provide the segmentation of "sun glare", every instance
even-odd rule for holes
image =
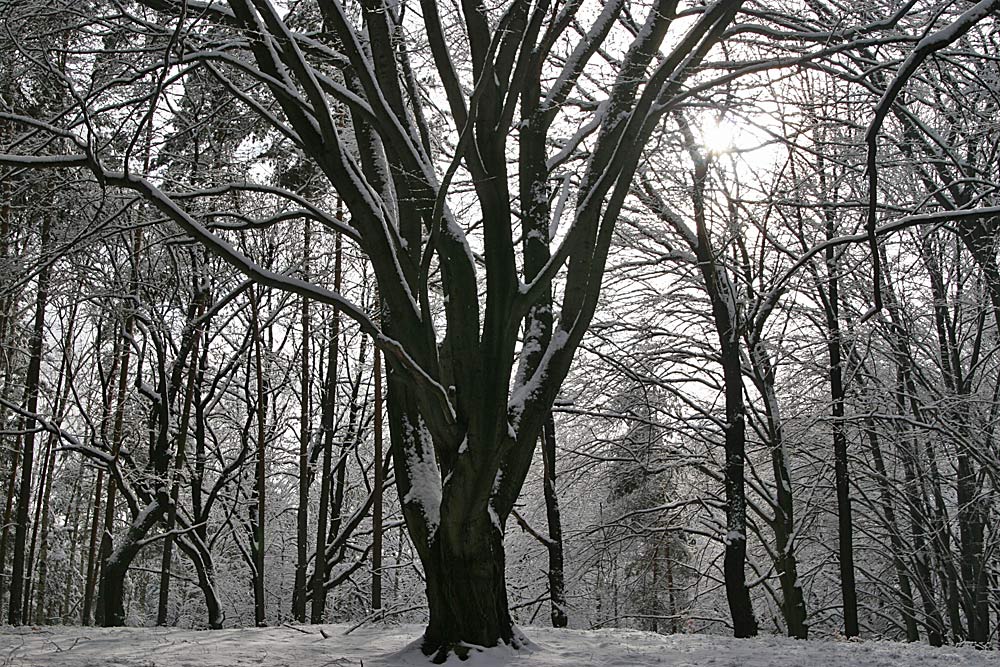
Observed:
[[[707,116],[702,125],[702,142],[704,146],[711,154],[718,155],[728,153],[735,149],[739,129],[737,125],[728,119],[722,119],[716,116]]]

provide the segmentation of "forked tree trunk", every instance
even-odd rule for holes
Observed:
[[[139,514],[121,537],[118,545],[104,562],[100,584],[100,592],[98,602],[101,615],[101,626],[106,627],[119,627],[124,625],[126,620],[125,603],[125,584],[128,570],[144,543],[143,539],[149,531],[162,517],[169,503],[169,498],[162,492]]]
[[[788,636],[801,639],[808,639],[807,613],[802,587],[798,576],[795,538],[796,534],[791,480],[785,455],[784,431],[778,398],[775,390],[776,374],[775,368],[760,339],[760,330],[748,342],[752,367],[757,388],[763,399],[767,424],[767,435],[776,490],[775,515],[771,523],[775,537],[775,552],[774,561],[782,591],[782,613],[785,620]]]
[[[218,594],[215,588],[214,571],[214,566],[211,554],[206,544],[201,538],[196,531],[191,531],[186,522],[182,522],[185,532],[189,534],[191,538],[179,538],[176,543],[195,567],[198,585],[202,592],[206,606],[207,624],[210,629],[222,629],[224,616]]]
[[[129,365],[132,339],[135,331],[135,315],[130,311],[126,317],[121,338],[120,357],[118,361],[118,381],[114,416],[112,449],[111,453],[113,466],[117,466],[120,453],[124,438],[125,401],[127,396]],[[115,517],[117,510],[117,483],[114,474],[109,473],[107,481],[107,493],[102,534],[100,545],[100,577],[98,601],[95,613],[95,621],[100,625],[106,624],[103,614],[108,607],[101,599],[100,591],[105,589],[104,577],[108,576],[107,562],[114,550],[113,537]],[[133,244],[131,256],[132,264],[129,292],[137,299],[139,294],[139,266],[142,247],[142,227],[134,231]],[[120,585],[120,582],[113,582],[112,587]]]
[[[189,368],[183,403],[180,423],[176,439],[176,449],[174,456],[173,478],[171,483],[170,502],[167,512],[162,554],[157,615],[157,625],[163,626],[167,624],[172,556],[172,551],[175,540],[173,533],[176,526],[181,474],[187,458],[186,451],[187,438],[191,420],[195,389],[200,358],[199,349],[201,329],[197,328],[191,346]],[[199,318],[204,313],[204,303],[200,302],[195,311]]]

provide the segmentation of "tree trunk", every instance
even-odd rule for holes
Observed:
[[[310,301],[307,297],[302,297],[300,318],[301,332],[300,380],[300,407],[298,467],[298,505],[296,511],[296,564],[292,603],[292,617],[299,622],[304,622],[306,614],[308,551],[308,511],[310,478],[309,451],[311,427],[310,400],[311,382],[310,363],[310,338],[311,334]],[[309,279],[310,233],[310,221],[308,216],[304,221],[302,272],[304,281]]]
[[[877,480],[884,517],[889,531],[893,565],[896,572],[902,609],[901,613],[903,618],[907,641],[912,642],[919,641],[919,630],[917,625],[910,577],[907,571],[902,555],[906,550],[897,523],[892,498],[891,484],[889,480],[873,420],[868,416],[865,426],[867,432],[877,476]]]
[[[791,480],[785,455],[784,432],[779,404],[775,389],[776,375],[775,369],[759,337],[762,333],[757,330],[749,342],[751,366],[758,389],[763,399],[767,424],[767,436],[771,457],[776,493],[776,500],[773,504],[775,515],[771,524],[775,537],[776,554],[773,559],[782,590],[782,613],[785,621],[788,636],[801,639],[808,639],[807,615],[804,596],[798,577],[795,543],[796,535]]]
[[[254,557],[253,587],[255,624],[259,627],[266,626],[265,589],[264,581],[265,569],[265,519],[266,463],[265,459],[266,447],[266,392],[264,384],[262,340],[262,332],[260,326],[259,297],[252,288],[251,293],[251,313],[254,354],[254,368],[257,392],[256,409],[256,457],[254,491],[256,503],[256,517],[253,523]]]
[[[745,419],[744,388],[739,346],[740,338],[738,304],[725,268],[716,264],[716,253],[709,238],[704,198],[707,163],[701,159],[695,167],[693,195],[696,229],[695,251],[706,290],[712,305],[712,315],[720,346],[720,361],[723,371],[725,410],[724,442],[725,462],[723,470],[725,491],[726,533],[723,539],[725,550],[723,567],[726,593],[732,619],[734,636],[742,638],[756,636],[758,628],[745,578],[747,531],[746,522],[745,465]]]
[[[174,467],[170,495],[170,504],[167,510],[165,532],[162,554],[157,616],[157,625],[162,626],[167,624],[170,582],[170,573],[172,561],[172,549],[174,542],[173,532],[176,526],[177,516],[177,505],[179,500],[180,477],[186,457],[186,449],[187,437],[190,425],[195,386],[200,358],[199,352],[200,328],[196,328],[191,345],[189,371],[185,391],[180,424],[176,438],[176,450],[174,454]],[[204,304],[200,302],[195,311],[197,318],[204,313]]]
[[[564,564],[561,517],[556,486],[556,435],[554,417],[551,410],[546,419],[542,434],[543,476],[543,491],[545,500],[548,529],[548,541],[546,545],[548,553],[548,576],[550,600],[550,615],[553,628],[566,628],[568,621],[565,593]]]
[[[169,499],[165,493],[159,493],[136,517],[120,540],[118,545],[105,561],[103,565],[98,602],[102,627],[119,627],[124,625],[126,620],[125,605],[125,584],[128,570],[144,543],[144,538],[152,527],[161,519],[169,504]]]
[[[80,518],[84,505],[82,501],[82,483],[84,476],[84,461],[81,457],[79,471],[74,477],[73,484],[69,498],[69,507],[72,508],[71,513],[67,515],[63,525],[63,532],[67,534],[70,547],[62,588],[62,593],[58,608],[57,617],[60,623],[65,625],[69,623],[70,597],[75,588],[74,584],[79,575],[77,560],[77,555],[79,551]]]
[[[190,531],[190,526],[185,525],[185,532],[192,534],[193,538],[179,538],[176,543],[193,564],[196,572],[199,587],[205,600],[207,616],[207,624],[210,629],[222,629],[224,616],[219,598],[215,589],[214,574],[214,566],[208,546],[200,537],[196,531]]]
[[[29,557],[29,563],[33,564],[37,563],[37,584],[32,592],[31,582],[32,578],[30,565],[28,571],[23,616],[24,622],[49,623],[44,613],[48,568],[48,546],[50,519],[50,500],[55,468],[57,439],[55,434],[49,433],[46,441],[45,454],[42,460],[42,475],[39,480],[38,505],[35,528],[38,532],[38,558]],[[71,309],[63,341],[63,350],[55,390],[56,400],[53,410],[54,423],[61,424],[71,387],[75,381],[72,365],[72,349],[78,305],[74,304]],[[30,609],[32,594],[36,600],[34,617],[32,617]],[[36,534],[33,529],[31,555],[35,553]]]
[[[17,486],[17,479],[23,440],[23,436],[18,435],[12,455],[7,486],[2,528],[0,528],[0,606],[2,606],[4,588],[7,581],[6,560],[9,538],[9,532],[14,506],[14,497]]]
[[[97,578],[98,556],[98,539],[101,510],[102,491],[104,471],[98,469],[94,490],[93,511],[90,526],[90,534],[87,563],[84,597],[81,613],[81,623],[85,626],[91,625],[92,619],[91,609],[92,610]]]
[[[112,466],[117,467],[124,436],[124,417],[128,383],[128,374],[132,340],[135,329],[135,317],[130,306],[123,328],[118,372],[119,372],[114,418],[112,448]],[[105,589],[104,579],[108,576],[107,563],[114,549],[113,538],[117,498],[117,485],[114,473],[109,472],[107,483],[107,494],[100,550],[101,569],[98,600],[95,615],[96,622],[100,625],[107,625],[102,613],[108,605],[100,599],[100,591]],[[132,265],[130,280],[130,294],[138,299],[139,285],[139,266],[142,247],[142,228],[134,230],[133,245],[131,255]],[[122,582],[112,582],[112,588],[120,586]]]
[[[469,653],[469,644],[487,647],[501,643],[517,645],[509,610],[504,575],[505,559],[502,533],[484,511],[481,516],[474,516],[454,533],[444,523],[421,555],[425,571],[430,620],[423,638],[422,650],[425,655],[434,656],[434,662],[442,662],[451,651],[461,658]]]
[[[331,314],[330,335],[326,373],[321,400],[322,463],[320,485],[320,500],[314,560],[314,568],[311,583],[312,595],[310,617],[311,623],[321,623],[325,612],[326,590],[326,550],[328,539],[327,531],[330,509],[332,459],[335,431],[336,394],[338,374],[340,319],[340,311],[335,308]],[[340,293],[341,287],[342,238],[339,232],[336,237],[335,246],[334,290]],[[338,472],[344,464],[342,456],[338,462]],[[339,518],[340,511],[338,506],[335,511]]]
[[[384,479],[382,462],[383,458],[382,424],[383,418],[382,391],[382,376],[381,351],[375,348],[373,358],[374,392],[374,425],[373,489],[374,497],[372,508],[372,572],[371,605],[374,612],[382,609],[382,565],[383,493]]]
[[[858,605],[855,577],[852,516],[848,452],[844,420],[845,415],[844,408],[845,392],[843,383],[840,324],[839,319],[839,271],[834,247],[829,247],[826,251],[828,290],[825,306],[828,333],[827,344],[829,359],[829,382],[832,405],[832,421],[834,460],[838,521],[838,550],[845,637],[859,636]],[[827,238],[833,238],[835,232],[831,217],[827,215]]]
[[[8,621],[11,625],[21,625],[23,618],[23,599],[28,516],[31,497],[32,475],[34,459],[34,442],[37,422],[34,416],[37,412],[45,326],[45,317],[49,291],[49,264],[45,261],[38,275],[38,286],[32,334],[29,344],[29,362],[25,383],[25,399],[24,404],[29,415],[24,421],[24,437],[22,443],[22,461],[17,503],[12,572],[11,576]],[[50,235],[50,217],[44,215],[41,228],[40,252],[43,257],[48,250]]]
[[[930,527],[930,513],[923,500],[920,488],[923,476],[920,472],[918,450],[915,443],[915,437],[901,423],[898,427],[901,438],[901,455],[904,472],[904,485],[912,544],[912,559],[916,573],[915,582],[921,595],[929,645],[940,646],[944,643],[945,626],[938,607],[926,535]],[[889,263],[884,250],[880,248],[883,269],[882,274],[884,282],[882,288],[891,325],[890,329],[891,335],[890,344],[896,367],[896,382],[894,396],[895,407],[900,416],[907,415],[907,401],[914,417],[919,421],[921,416],[916,400],[917,393],[912,371],[913,358],[909,345],[910,338],[903,324],[889,271]]]

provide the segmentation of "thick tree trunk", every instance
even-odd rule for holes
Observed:
[[[118,545],[105,561],[103,565],[98,602],[102,627],[119,627],[124,625],[126,620],[125,603],[125,585],[128,569],[143,545],[143,539],[154,525],[161,519],[169,504],[169,499],[164,492],[156,496],[139,514],[133,521],[124,535],[120,537]]]
[[[722,356],[725,384],[726,416],[725,439],[725,465],[724,469],[726,522],[727,533],[724,538],[725,551],[723,564],[726,593],[732,619],[734,636],[741,638],[755,636],[758,629],[751,602],[745,576],[747,536],[744,465],[745,457],[745,416],[744,411],[742,373],[738,350],[733,346],[723,344]]]
[[[482,516],[472,517],[453,535],[444,524],[421,555],[425,571],[430,620],[423,638],[422,649],[425,655],[434,656],[434,662],[442,662],[452,651],[461,658],[469,653],[469,644],[486,647],[504,644],[517,644],[512,621],[509,612],[504,572],[505,562],[502,533],[484,512]]]

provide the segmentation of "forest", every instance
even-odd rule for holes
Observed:
[[[808,639],[855,638],[998,649],[1000,639],[1000,168],[1000,0],[0,0],[0,622],[9,626],[157,626],[202,629],[420,623],[422,653],[435,662],[467,657],[471,647],[524,647],[520,626]]]

